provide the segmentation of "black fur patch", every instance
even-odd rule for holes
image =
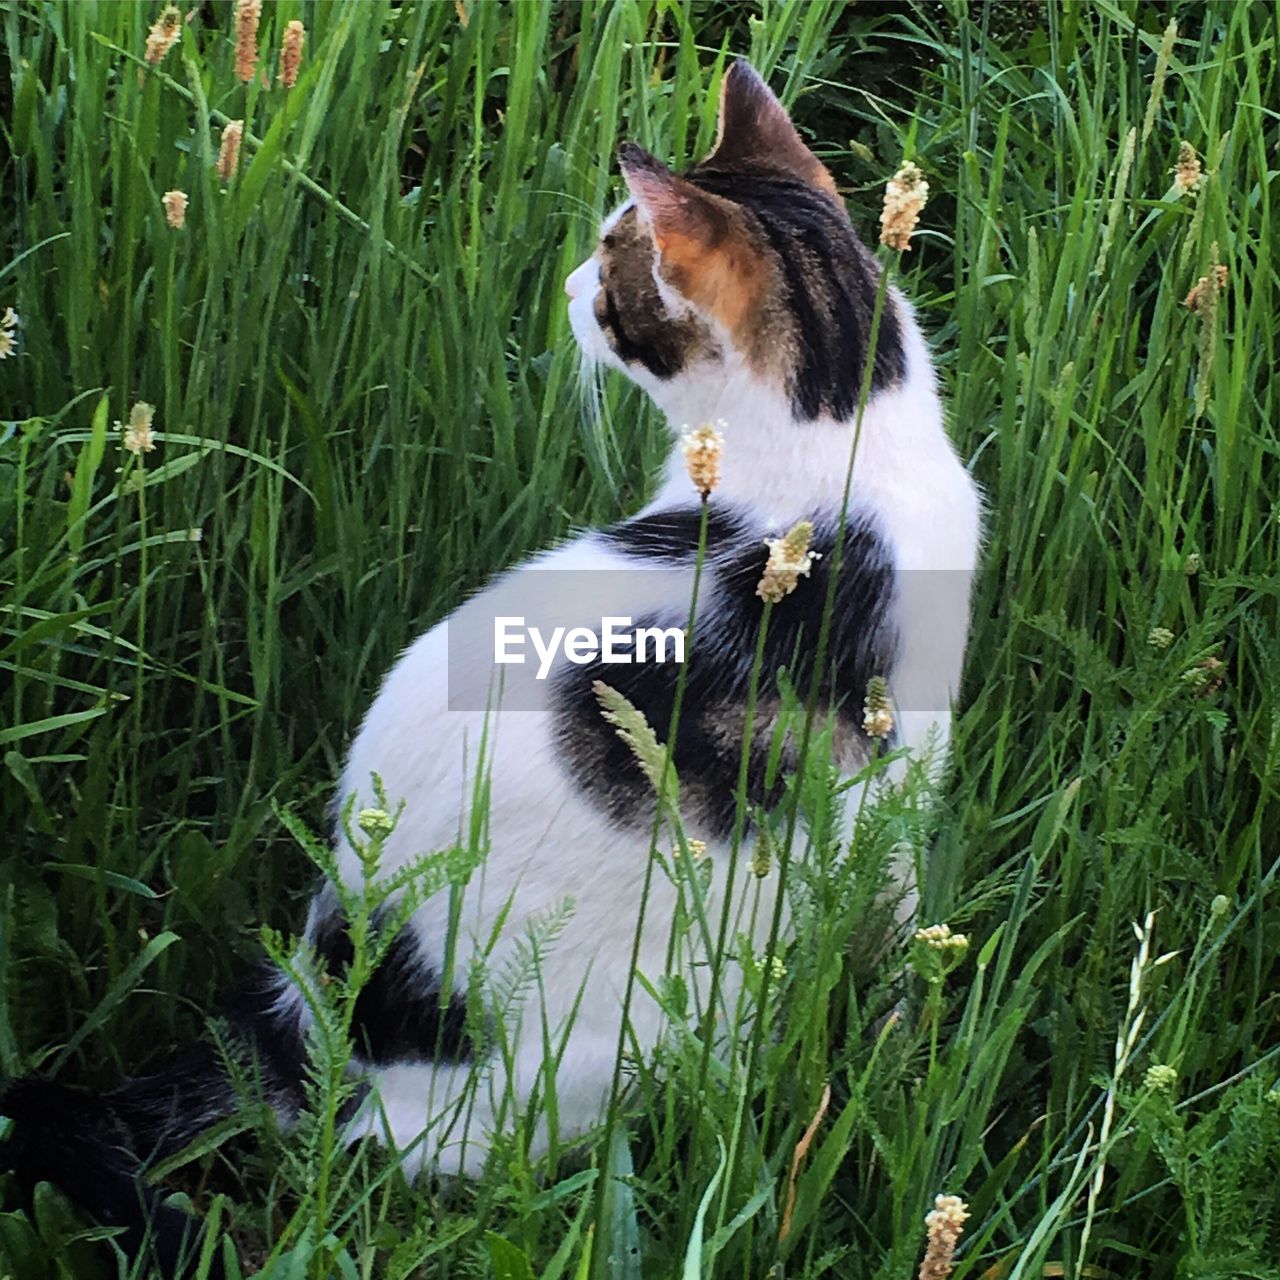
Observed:
[[[439,976],[422,962],[417,943],[406,928],[393,941],[389,950],[355,1000],[353,1034],[358,1051],[369,1064],[383,1066],[406,1061],[466,1062],[472,1057],[472,1045],[466,1029],[467,1000],[454,992],[443,1001]],[[354,953],[344,917],[334,903],[320,915],[310,940],[332,974],[347,970]]]
[[[824,412],[841,421],[851,416],[857,407],[880,275],[878,265],[856,234],[842,205],[820,189],[767,168],[722,169],[711,162],[693,167],[684,177],[700,188],[737,204],[752,213],[780,267],[785,307],[794,321],[799,357],[788,381],[793,411],[799,420],[811,420]],[[887,297],[881,315],[871,379],[871,393],[893,386],[906,374],[900,321],[893,301]]]
[[[302,1106],[305,1050],[296,1020],[281,1014],[275,1003],[280,984],[274,969],[264,963],[232,999],[218,1045],[204,1040],[151,1072],[130,1079],[99,1097],[39,1077],[17,1080],[0,1089],[0,1111],[13,1120],[13,1131],[0,1148],[0,1165],[12,1168],[28,1191],[41,1181],[52,1182],[102,1224],[122,1227],[121,1245],[131,1257],[150,1253],[166,1278],[193,1275],[202,1232],[198,1220],[163,1203],[161,1191],[147,1185],[137,1176],[145,1165],[179,1151],[213,1123],[238,1113],[246,1101],[237,1085],[241,1082],[282,1117],[293,1117]],[[217,1254],[209,1276],[224,1274]]]
[[[675,563],[687,563],[695,560],[701,524],[701,508],[693,507],[668,509],[638,516],[605,528],[600,534],[617,550],[624,554],[648,560],[654,559]],[[711,507],[708,512],[707,547],[724,547],[747,530],[742,520],[720,508]]]
[[[709,540],[698,628],[688,659],[685,696],[674,755],[684,807],[722,837],[732,830],[748,690],[763,602],[754,594],[768,558],[763,536],[726,517]],[[563,666],[553,677],[552,701],[562,761],[617,825],[632,826],[652,822],[654,794],[630,750],[602,716],[591,686],[596,679],[611,685],[639,708],[662,741],[668,734],[679,674],[677,664]],[[895,575],[887,547],[868,521],[854,521],[846,529],[832,613],[826,670],[818,676],[821,705],[836,708],[836,733],[868,758],[873,746],[861,729],[862,703],[870,678],[891,673],[897,647],[891,617]],[[778,800],[780,781],[765,785],[772,723],[778,713],[777,678],[785,668],[802,697],[809,691],[837,533],[830,523],[816,530],[813,547],[821,553],[809,576],[773,608],[759,682],[757,718],[748,770],[748,801],[767,806]],[[668,559],[692,558],[697,538],[697,509],[653,515],[615,527],[607,536],[641,554],[659,554]],[[636,626],[679,626],[682,616],[636,619]]]
[[[184,1278],[194,1275],[201,1246],[202,1223],[191,1215],[163,1203],[163,1193],[138,1179],[138,1163],[104,1100],[38,1077],[14,1081],[0,1092],[0,1111],[13,1121],[12,1133],[0,1147],[0,1164],[15,1171],[20,1186],[29,1197],[39,1182],[53,1183],[100,1224],[121,1229],[116,1241],[128,1256],[149,1254],[165,1277]],[[207,1275],[216,1280],[225,1275],[218,1252]]]

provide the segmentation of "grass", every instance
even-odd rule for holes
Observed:
[[[884,182],[907,154],[927,172],[932,198],[902,271],[937,350],[956,441],[988,495],[988,535],[952,769],[930,837],[903,803],[868,815],[855,860],[793,863],[802,930],[771,998],[777,1034],[711,1062],[686,1038],[639,1085],[636,1120],[602,1135],[589,1154],[533,1169],[514,1140],[475,1187],[407,1187],[378,1152],[336,1153],[322,1123],[341,1081],[341,1005],[312,1128],[248,1145],[219,1130],[179,1170],[180,1185],[274,1276],[910,1277],[924,1252],[923,1215],[943,1190],[971,1206],[955,1276],[1280,1277],[1280,914],[1276,902],[1280,808],[1280,407],[1274,387],[1280,10],[1272,3],[913,6],[630,4],[268,2],[261,35],[269,51],[291,17],[307,22],[303,77],[291,92],[236,81],[229,5],[206,3],[158,70],[143,73],[144,5],[0,2],[7,84],[0,86],[0,305],[20,312],[18,353],[0,364],[0,648],[5,845],[0,854],[0,1066],[102,1087],[196,1034],[269,925],[296,928],[313,874],[295,836],[318,829],[346,741],[395,652],[495,571],[576,526],[634,510],[663,449],[658,422],[639,396],[612,381],[585,415],[560,287],[618,190],[613,148],[630,136],[674,162],[695,158],[714,137],[712,88],[728,54],[748,54],[793,107],[870,236]],[[904,839],[930,851],[922,912],[972,938],[958,964],[915,948],[905,1018],[885,1023],[902,957],[859,968],[849,951],[889,850]],[[26,1209],[10,1188],[0,1226],[1,1266],[16,1278],[115,1273],[55,1194]],[[125,455],[111,426],[139,399],[156,405],[157,451]],[[225,187],[212,172],[221,125],[246,120],[240,171]],[[799,1173],[788,1233],[780,1240],[793,1154],[829,1083],[831,1099]],[[1179,195],[1170,176],[1182,138],[1205,156],[1200,192]],[[1186,308],[1187,291],[1218,262],[1229,272],[1215,307]],[[186,229],[168,229],[159,197],[173,187],[190,193]]]

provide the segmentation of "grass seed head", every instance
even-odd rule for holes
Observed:
[[[1176,20],[1171,20],[1165,30],[1157,55],[1147,107],[1142,130],[1142,140],[1145,144],[1152,131],[1157,113],[1163,94],[1164,86],[1177,37],[1178,28]]]
[[[6,359],[15,353],[16,346],[16,330],[20,321],[18,313],[11,307],[7,307],[0,319],[0,360]]]
[[[296,84],[306,37],[304,24],[299,20],[294,19],[286,25],[281,45],[279,82],[286,89],[291,89]]]
[[[1187,295],[1184,301],[1185,306],[1193,312],[1211,314],[1211,304],[1216,302],[1217,294],[1227,285],[1229,278],[1229,268],[1224,264],[1216,264],[1208,275],[1200,276]]]
[[[777,539],[765,539],[765,544],[769,549],[769,557],[763,574],[757,586],[756,596],[769,603],[778,603],[796,588],[800,577],[809,575],[813,563],[820,555],[809,548],[815,527],[808,520],[795,523],[784,537]]]
[[[682,446],[687,474],[705,502],[720,480],[720,460],[724,442],[724,435],[709,423],[705,423],[682,434]],[[721,422],[717,426],[724,427],[725,423]]]
[[[217,173],[220,180],[225,184],[230,182],[238,167],[239,154],[244,125],[243,120],[231,120],[223,129],[217,166]]]
[[[165,193],[162,198],[162,202],[169,227],[176,229],[183,229],[185,221],[188,198],[185,192],[175,189]]]
[[[659,741],[643,712],[618,691],[603,681],[596,680],[591,687],[600,705],[603,718],[614,728],[619,737],[632,752],[638,765],[658,794],[674,808],[678,808],[678,781],[674,766],[668,759],[666,747]]]
[[[1193,194],[1202,186],[1203,178],[1201,160],[1194,148],[1188,141],[1184,140],[1180,142],[1176,166],[1173,171],[1175,184],[1181,194]]]
[[[122,441],[124,449],[138,457],[145,452],[153,451],[156,446],[153,430],[154,406],[144,402],[137,402],[132,407],[127,424],[116,423],[117,427],[122,431]]]
[[[934,1209],[926,1215],[927,1249],[918,1274],[918,1280],[944,1280],[952,1274],[954,1254],[965,1223],[969,1216],[967,1205],[958,1196],[941,1194],[936,1197]]]
[[[894,726],[893,714],[888,692],[887,682],[883,676],[875,676],[868,682],[864,707],[863,729],[868,736],[884,740],[893,732]]]
[[[254,78],[257,60],[257,35],[261,12],[261,0],[237,0],[235,15],[236,39],[236,76],[242,83],[248,83]]]
[[[905,163],[887,184],[881,219],[880,243],[897,251],[909,251],[911,237],[927,200],[929,187],[922,172],[914,163]]]
[[[1203,417],[1209,401],[1216,350],[1216,318],[1220,293],[1227,283],[1229,276],[1228,266],[1219,262],[1219,245],[1215,240],[1210,247],[1210,267],[1208,272],[1198,280],[1185,299],[1185,305],[1198,316],[1197,348],[1198,358],[1195,388],[1195,415],[1197,419]]]
[[[762,825],[758,828],[752,852],[750,866],[753,875],[758,879],[764,879],[771,872],[773,861],[773,840],[767,826]]]
[[[145,47],[144,60],[150,65],[158,65],[181,37],[182,20],[180,11],[177,6],[172,4],[165,7],[150,28]]]

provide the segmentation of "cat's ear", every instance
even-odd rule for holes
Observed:
[[[619,163],[638,210],[649,225],[663,278],[683,296],[734,329],[758,306],[764,271],[759,247],[745,225],[742,212],[731,202],[701,189],[678,175],[638,145],[627,142],[619,148]]]
[[[732,232],[733,205],[710,193],[704,192],[672,171],[655,157],[636,144],[627,141],[621,145],[618,153],[621,170],[637,206],[651,228],[656,247],[661,255],[678,257],[686,252],[714,250]]]
[[[838,198],[836,186],[829,172],[802,140],[784,107],[750,64],[740,59],[729,68],[722,78],[717,142],[708,160],[720,165],[761,165],[783,170]]]

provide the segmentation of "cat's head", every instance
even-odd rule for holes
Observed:
[[[621,370],[649,392],[663,409],[714,404],[720,388],[745,382],[784,398],[796,420],[848,419],[856,409],[879,277],[877,264],[855,234],[829,171],[802,140],[781,104],[749,64],[738,61],[723,77],[717,140],[711,154],[680,176],[634,143],[623,143],[618,157],[631,197],[605,221],[595,253],[565,280],[572,326],[585,355]],[[895,384],[903,375],[903,360],[896,306],[890,301],[882,314],[871,390]]]

